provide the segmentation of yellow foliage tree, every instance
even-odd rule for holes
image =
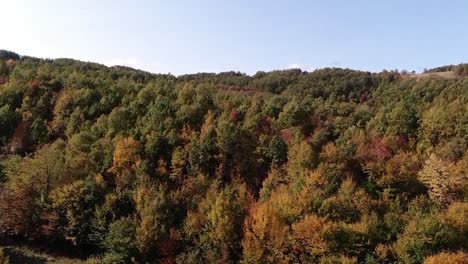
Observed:
[[[247,218],[244,225],[244,237],[242,242],[243,248],[243,256],[242,263],[288,263],[288,243],[289,227],[285,222],[277,211],[268,203],[259,203],[252,208],[250,214]]]
[[[448,164],[441,160],[435,155],[433,153],[425,163],[423,169],[419,173],[419,178],[426,186],[428,188],[429,196],[432,200],[442,205],[447,205],[454,200],[455,200],[458,189],[463,183],[463,179],[462,175],[455,173],[454,167],[452,164]]]
[[[443,252],[436,255],[431,256],[425,259],[424,264],[464,264],[468,263],[468,253],[460,251],[456,252]]]
[[[468,242],[468,202],[453,202],[447,209],[445,216],[446,222],[453,226],[459,230],[462,235],[463,233]]]
[[[116,176],[115,182],[117,187],[122,188],[129,185],[133,182],[136,173],[136,169],[141,160],[138,150],[139,146],[139,142],[134,139],[130,137],[124,138],[119,138],[115,141],[114,146],[113,162],[109,172],[115,174]]]
[[[329,246],[326,240],[326,236],[330,234],[335,228],[335,224],[331,223],[326,218],[309,215],[300,221],[292,226],[293,244],[294,251],[299,261],[312,263],[315,262],[329,251]]]

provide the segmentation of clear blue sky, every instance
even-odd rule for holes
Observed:
[[[73,1],[69,0],[0,0],[1,14],[0,49],[12,50],[23,55],[52,58],[65,57],[108,64],[121,64],[150,71],[179,74],[205,71],[214,72],[237,70],[251,74],[259,70],[281,69],[298,66],[306,70],[333,66],[375,71],[394,69],[420,70],[424,68],[468,61],[468,1],[409,1],[398,0],[388,1],[370,0],[366,1],[336,0],[321,1],[227,0],[158,1],[88,0]]]

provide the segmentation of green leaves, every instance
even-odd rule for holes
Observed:
[[[20,120],[20,118],[19,114],[14,111],[11,111],[9,106],[7,105],[3,105],[5,106],[0,107],[0,142],[3,146],[4,145],[8,142],[14,131],[17,125]]]
[[[104,262],[109,263],[127,263],[131,262],[132,258],[136,257],[138,253],[137,243],[135,235],[136,227],[133,219],[129,218],[121,218],[110,224],[108,232],[103,242],[103,245],[108,251],[104,257]]]

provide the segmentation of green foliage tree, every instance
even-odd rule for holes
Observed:
[[[4,144],[9,140],[13,133],[16,127],[18,122],[20,119],[19,115],[13,111],[11,111],[9,106],[7,105],[3,105],[5,106],[0,107],[0,139],[3,145]]]
[[[51,196],[52,205],[53,209],[57,212],[58,218],[57,224],[59,229],[63,229],[64,238],[76,245],[84,245],[89,243],[89,234],[91,230],[94,213],[94,206],[100,198],[98,187],[94,183],[89,180],[79,180],[55,190]]]
[[[282,163],[286,161],[287,159],[287,155],[288,147],[284,141],[280,138],[280,137],[276,136],[271,139],[271,140],[269,144],[266,156],[271,159],[272,163]]]
[[[129,218],[121,218],[110,224],[108,232],[103,242],[103,245],[108,251],[104,257],[103,260],[104,263],[129,263],[134,261],[138,254],[138,249],[137,242],[135,237],[135,233],[136,229],[135,224],[133,220]]]
[[[387,133],[412,137],[416,136],[418,131],[419,125],[419,116],[417,108],[417,104],[414,98],[408,97],[398,103],[391,111],[388,115],[388,122]]]
[[[11,60],[16,60],[20,59],[20,56],[16,53],[11,51],[5,50],[0,50],[0,59],[6,60],[13,59]]]
[[[46,122],[44,122],[44,120],[39,119],[35,119],[32,124],[31,127],[31,135],[35,143],[36,142],[38,144],[44,143],[48,141],[48,131]]]

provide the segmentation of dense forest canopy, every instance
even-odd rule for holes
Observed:
[[[297,69],[257,73],[252,76],[237,72],[203,73],[179,76],[155,74],[120,66],[112,67],[69,59],[40,59],[0,50],[0,242],[4,245],[19,243],[38,243],[52,248],[60,245],[79,252],[90,263],[452,263],[466,262],[468,247],[468,76],[468,65],[459,65],[443,69],[456,71],[456,78],[410,78],[396,71],[375,73],[336,68],[328,68],[307,72]],[[0,262],[9,255],[0,250]]]

